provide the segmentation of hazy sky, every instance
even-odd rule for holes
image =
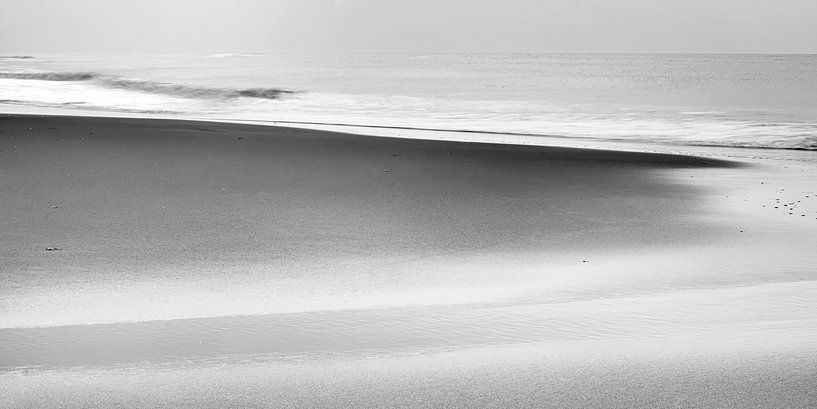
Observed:
[[[564,52],[817,52],[817,0],[69,0],[0,0],[0,53],[92,52],[189,53],[231,52],[454,52],[487,51]]]

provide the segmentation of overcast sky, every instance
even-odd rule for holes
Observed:
[[[484,51],[557,52],[796,52],[817,53],[817,0],[69,0],[0,0],[0,54],[60,52],[169,53],[256,52],[348,53],[353,52],[461,52]]]

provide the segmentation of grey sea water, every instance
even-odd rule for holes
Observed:
[[[427,54],[364,55],[218,54],[145,56],[117,55],[61,55],[7,56],[0,59],[0,102],[32,109],[59,108],[97,112],[121,112],[194,118],[316,123],[477,131],[691,145],[740,146],[817,150],[817,55],[569,54]]]

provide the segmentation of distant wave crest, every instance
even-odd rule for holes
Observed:
[[[257,98],[274,99],[279,98],[283,94],[292,94],[293,91],[271,88],[253,88],[241,90],[237,92],[240,96]]]
[[[244,97],[268,99],[277,99],[286,94],[291,94],[295,92],[277,88],[231,89],[227,88],[205,87],[152,81],[115,78],[100,78],[99,82],[104,85],[110,87],[188,98],[209,99],[227,99],[231,98]]]
[[[220,58],[241,57],[256,57],[263,56],[266,54],[260,53],[215,53],[217,54],[212,54],[207,57],[212,58]]]
[[[112,77],[90,72],[0,72],[0,78],[11,79],[53,81],[88,81],[92,80],[96,83],[105,87],[152,93],[186,98],[207,99],[228,99],[242,97],[268,99],[277,99],[286,94],[293,94],[294,91],[277,88],[261,88],[235,89],[178,84],[163,82]]]
[[[11,79],[37,80],[50,81],[85,81],[93,79],[97,76],[93,73],[85,72],[0,72],[0,78]]]

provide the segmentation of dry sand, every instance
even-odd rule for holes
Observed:
[[[814,239],[817,235],[817,169],[806,153],[727,161],[730,150],[708,150],[707,157],[567,148],[385,138],[299,129],[185,121],[4,115],[0,120],[0,247],[0,382],[10,407],[325,406],[521,407],[550,405],[585,407],[811,407],[817,402],[817,320]]]

